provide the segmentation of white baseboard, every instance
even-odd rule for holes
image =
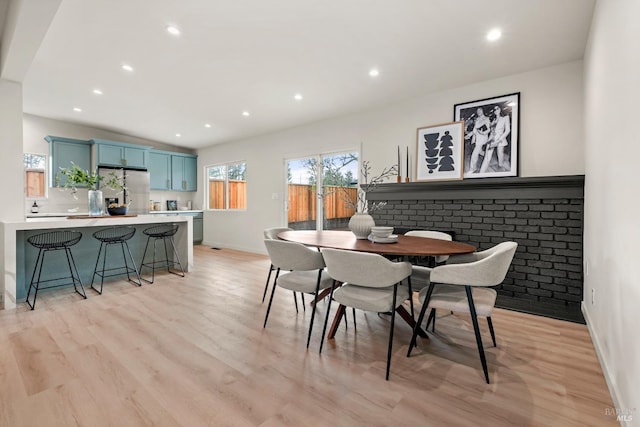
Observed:
[[[598,358],[613,402],[614,408],[622,409],[626,409],[625,403],[623,403],[619,397],[619,394],[615,386],[611,372],[607,363],[603,355],[602,349],[596,331],[593,329],[591,320],[588,312],[585,307],[585,302],[582,300],[581,309]],[[621,426],[631,427],[630,422],[620,421]]]

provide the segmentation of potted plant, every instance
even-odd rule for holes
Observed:
[[[127,188],[124,180],[122,174],[118,175],[115,171],[111,171],[106,177],[105,181],[103,183],[104,186],[116,191],[116,195],[123,194],[123,203],[111,203],[107,206],[107,210],[110,215],[126,215],[128,211],[128,207],[130,202],[126,202],[126,194]]]
[[[97,172],[92,173],[79,167],[79,166],[72,162],[70,168],[60,168],[60,174],[66,177],[65,188],[71,188],[73,197],[77,200],[77,189],[80,185],[88,188],[89,215],[94,216],[98,216],[102,214],[103,207],[102,196],[102,192],[96,188],[102,177],[97,174]],[[58,176],[56,176],[56,182],[60,181],[59,180]]]

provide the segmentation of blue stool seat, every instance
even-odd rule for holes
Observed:
[[[35,307],[38,291],[41,289],[53,288],[73,284],[75,291],[85,299],[87,298],[83,285],[81,280],[70,248],[79,242],[82,237],[82,233],[77,231],[69,230],[58,230],[60,231],[46,232],[31,236],[27,239],[28,243],[39,249],[26,300],[32,311]],[[69,268],[70,276],[66,276],[57,278],[42,280],[42,270],[46,253],[59,250],[64,250],[67,262]],[[71,279],[71,283],[60,283],[49,286],[41,287],[41,283],[58,282],[64,279]],[[33,303],[29,301],[32,289],[34,289]]]

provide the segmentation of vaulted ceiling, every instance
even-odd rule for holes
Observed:
[[[330,0],[319,2],[301,0],[185,0],[63,0],[23,82],[25,113],[83,124],[176,145],[196,148],[287,128],[381,106],[426,93],[583,58],[595,0],[403,0],[393,1],[361,0]],[[494,27],[503,30],[501,39],[489,43],[485,34]],[[170,24],[181,30],[178,36],[166,32]],[[368,74],[375,67],[380,73],[374,78]],[[132,66],[133,72],[121,69],[124,64]]]

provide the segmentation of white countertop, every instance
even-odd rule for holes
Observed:
[[[169,216],[163,215],[140,215],[136,216],[119,216],[88,218],[46,217],[30,218],[20,221],[3,221],[4,227],[7,231],[66,228],[94,227],[99,226],[128,225],[157,223],[174,222],[189,222],[193,220],[193,217],[189,215],[173,215]]]
[[[204,211],[202,210],[174,210],[170,211],[166,210],[161,210],[159,211],[149,211],[149,214],[171,214],[192,213],[201,213]]]

